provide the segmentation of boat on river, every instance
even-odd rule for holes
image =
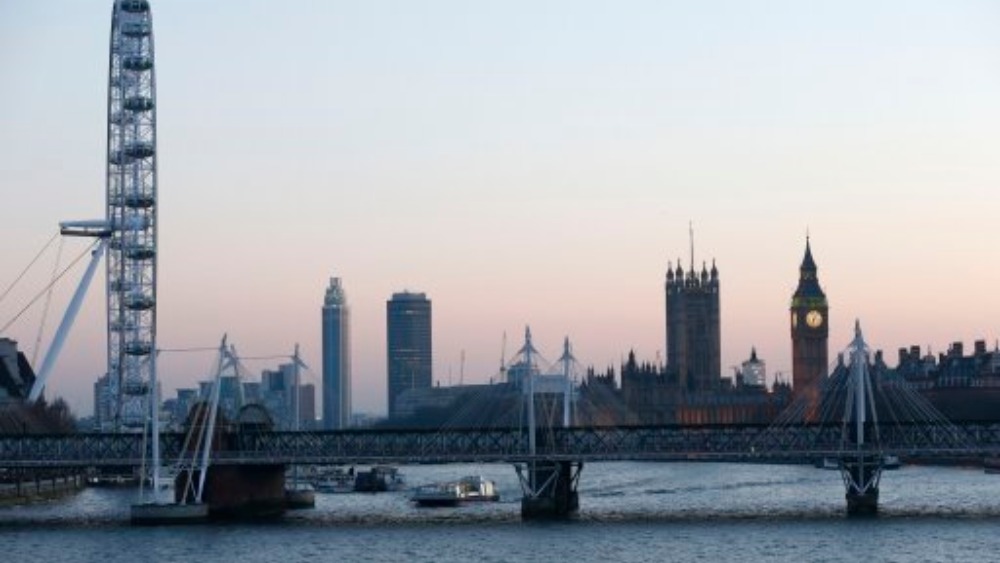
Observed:
[[[499,501],[499,494],[493,481],[485,479],[481,476],[468,476],[456,481],[422,486],[415,490],[411,500],[419,506],[455,506],[469,502],[492,502]]]
[[[404,476],[399,472],[398,468],[390,466],[379,465],[372,467],[368,470],[357,471],[355,475],[354,488],[355,492],[375,492],[398,491],[405,490],[406,486]]]
[[[349,471],[341,468],[337,468],[332,471],[317,475],[313,480],[312,484],[316,491],[320,493],[333,494],[353,493],[355,489],[355,477],[353,468]]]
[[[294,481],[285,487],[285,504],[288,509],[303,509],[315,507],[315,489],[311,484],[299,481]]]
[[[841,462],[835,458],[827,457],[816,461],[814,465],[816,468],[830,470],[839,470],[841,467]]]

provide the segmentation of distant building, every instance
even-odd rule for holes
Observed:
[[[755,347],[751,351],[751,357],[742,363],[740,372],[740,376],[743,385],[764,387],[766,384],[766,363],[762,360],[758,359]]]
[[[183,422],[186,420],[191,408],[199,401],[199,390],[192,388],[177,388],[175,399],[169,400],[164,402],[164,410],[169,418],[168,426],[181,431]]]
[[[104,374],[97,379],[93,385],[94,401],[94,428],[101,430],[109,430],[113,429],[113,399],[111,391],[110,380],[109,374]]]
[[[721,340],[719,286],[719,274],[714,262],[709,272],[704,263],[700,274],[696,272],[692,263],[690,271],[684,273],[679,260],[675,271],[668,262],[665,287],[666,299],[666,334],[667,370],[676,374],[681,388],[688,390],[703,390],[717,388],[721,382]]]
[[[742,384],[742,377],[738,377],[735,384],[727,380],[721,380],[713,389],[689,390],[680,385],[676,374],[649,364],[639,364],[636,360],[634,353],[630,353],[627,361],[621,368],[622,379],[621,394],[630,418],[627,422],[646,424],[711,424],[768,423],[790,402],[787,386],[776,384],[769,390],[764,386]]]
[[[823,382],[827,375],[828,357],[829,311],[826,297],[819,284],[816,265],[813,258],[809,241],[807,236],[805,254],[801,264],[798,286],[792,298],[790,312],[793,370],[792,388],[794,396],[807,402],[806,417],[808,421],[815,421],[818,414],[820,392]]]
[[[245,407],[252,405],[263,406],[277,430],[291,430],[296,427],[294,415],[296,409],[295,398],[295,365],[287,362],[272,370],[263,369],[260,381],[243,381],[235,376],[220,377],[219,410],[229,420],[236,420]],[[180,430],[192,407],[198,402],[210,400],[213,386],[212,380],[198,382],[198,388],[181,388],[176,390],[176,397],[164,402],[163,411],[169,419],[167,427]],[[316,392],[314,384],[301,384],[298,391],[299,430],[310,430],[316,427]]]
[[[299,423],[298,427],[302,430],[311,430],[315,428],[317,423],[316,414],[316,392],[315,385],[310,384],[300,384],[299,391]]]
[[[432,384],[432,343],[431,302],[424,293],[396,292],[387,303],[387,382],[388,414],[390,419],[397,416],[397,399],[404,390],[411,389],[430,388]]]
[[[276,370],[263,370],[261,377],[261,403],[271,416],[276,428],[282,430],[291,430],[294,425],[294,418],[293,414],[294,402],[293,390],[294,386],[294,364],[281,364]]]
[[[243,393],[246,404],[260,404],[262,401],[261,386],[261,382],[246,381],[248,382],[243,382]]]
[[[94,405],[93,428],[102,431],[114,431],[122,421],[115,419],[114,415],[117,406],[114,402],[116,398],[112,391],[110,374],[104,374],[96,380],[93,387]],[[162,399],[162,381],[157,381],[157,396]],[[172,413],[163,410],[163,405],[161,400],[161,416],[165,411],[168,416]],[[178,405],[174,404],[168,405],[176,409]]]
[[[977,340],[971,354],[966,355],[962,342],[952,343],[946,352],[936,356],[929,351],[923,355],[920,346],[899,349],[899,362],[894,372],[902,377],[928,399],[944,415],[953,421],[1000,422],[1000,344],[989,350],[984,340]],[[881,357],[881,351],[876,356]]]
[[[340,278],[333,277],[326,291],[322,311],[322,326],[323,428],[329,430],[343,429],[351,424],[351,368],[349,311],[344,290]]]
[[[35,374],[23,353],[18,350],[16,341],[6,338],[0,338],[0,403],[11,401],[20,401],[26,399],[35,381]]]
[[[491,386],[481,385],[467,385],[405,389],[399,395],[396,400],[395,420],[408,419],[420,415],[422,411],[442,411],[452,408],[456,400],[468,395],[485,392]],[[449,412],[446,417],[457,413]]]
[[[235,376],[221,376],[220,381],[219,408],[226,418],[230,420],[236,420],[240,410],[246,403],[241,380]],[[210,392],[210,385],[206,388],[206,392]]]
[[[603,376],[589,376],[582,394],[595,416],[595,422],[617,420],[621,423],[668,424],[764,423],[769,421],[789,403],[789,390],[784,384],[766,388],[766,364],[758,359],[755,348],[734,381],[721,378],[721,322],[719,273],[714,260],[710,269],[704,262],[700,271],[695,271],[693,256],[690,270],[685,272],[681,264],[668,264],[665,287],[666,301],[666,339],[667,361],[665,366],[638,362],[632,351],[621,368],[621,390],[616,393],[612,370]]]
[[[537,366],[528,366],[525,362],[521,361],[512,364],[506,368],[507,381],[523,395],[529,394],[532,386],[536,394],[562,395],[572,388],[572,382],[567,382],[566,376],[560,373],[542,373]],[[533,380],[532,385],[528,384],[529,372]]]

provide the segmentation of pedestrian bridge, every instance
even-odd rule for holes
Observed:
[[[1000,424],[957,423],[947,428],[934,425],[892,423],[880,427],[868,426],[867,433],[880,435],[880,441],[863,444],[844,444],[842,424],[811,424],[779,427],[764,425],[642,426],[549,428],[537,430],[534,455],[530,453],[529,434],[525,428],[427,430],[389,430],[383,429],[310,432],[221,432],[211,456],[214,464],[240,464],[335,465],[387,463],[413,464],[526,462],[536,460],[590,462],[628,460],[669,461],[695,460],[758,463],[812,463],[823,459],[862,455],[894,455],[907,460],[971,460],[1000,455]],[[141,465],[149,446],[141,434],[91,433],[58,435],[0,435],[0,468],[79,468]],[[168,462],[180,456],[185,436],[179,433],[161,434],[162,458]]]
[[[820,389],[804,392],[769,425],[571,426],[565,418],[563,426],[537,425],[534,414],[536,396],[530,391],[525,426],[420,430],[374,429],[321,432],[274,432],[255,424],[217,428],[218,382],[213,387],[211,404],[193,412],[189,434],[155,432],[150,436],[133,433],[41,435],[0,435],[0,469],[17,472],[51,468],[145,467],[144,460],[178,460],[175,469],[207,475],[211,466],[249,466],[483,463],[513,463],[523,487],[522,512],[526,517],[562,517],[578,510],[577,485],[585,462],[631,460],[660,461],[716,461],[754,463],[811,463],[833,461],[844,482],[848,514],[877,513],[880,477],[891,456],[910,462],[926,461],[975,463],[1000,455],[1000,424],[956,423],[945,419],[902,379],[874,378],[869,370],[870,352],[856,323],[854,340],[849,348],[849,363],[843,363],[844,355]],[[222,340],[219,374],[228,352]],[[153,483],[157,483],[158,462],[154,462]],[[529,338],[526,355],[532,357]]]

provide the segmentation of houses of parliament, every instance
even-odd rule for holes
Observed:
[[[699,272],[692,261],[686,272],[680,261],[668,264],[665,285],[666,364],[639,363],[633,351],[621,368],[620,390],[614,392],[615,378],[611,370],[604,374],[589,372],[581,390],[581,423],[672,424],[768,423],[796,397],[801,396],[811,405],[818,405],[820,389],[827,372],[828,358],[829,308],[817,276],[817,269],[807,237],[805,252],[800,268],[798,286],[791,299],[790,324],[793,364],[792,385],[779,381],[767,387],[765,363],[757,357],[755,348],[731,379],[721,376],[721,349],[720,275],[716,264],[702,264]],[[617,408],[606,408],[616,394],[622,403]]]
[[[668,264],[665,287],[666,364],[639,363],[632,352],[621,368],[620,388],[611,369],[602,375],[589,371],[580,391],[579,424],[710,424],[767,423],[794,401],[800,404],[805,422],[818,422],[824,383],[847,368],[841,356],[831,365],[828,346],[829,328],[829,306],[818,277],[818,269],[807,237],[797,285],[789,303],[789,322],[792,357],[792,382],[778,381],[767,388],[765,367],[753,348],[732,379],[722,377],[720,366],[720,274],[714,263],[699,270]],[[971,354],[965,354],[961,341],[950,344],[946,352],[936,356],[918,346],[900,347],[897,367],[889,368],[880,349],[868,361],[876,384],[905,381],[948,419],[981,422],[1000,422],[1000,341],[990,350],[983,340],[976,341]]]

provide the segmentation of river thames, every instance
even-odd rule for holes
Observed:
[[[879,517],[850,519],[844,515],[843,487],[838,472],[800,466],[676,463],[596,463],[585,466],[580,487],[580,516],[567,522],[523,522],[520,517],[520,492],[514,469],[506,465],[405,466],[401,468],[411,486],[477,474],[496,481],[503,497],[500,502],[449,508],[417,508],[408,500],[409,492],[370,494],[317,494],[316,509],[290,512],[279,522],[140,528],[128,525],[128,504],[134,500],[134,490],[88,489],[61,500],[31,505],[0,508],[0,548],[6,561],[76,562],[193,561],[207,562],[340,561],[463,561],[906,561],[997,561],[1000,543],[1000,475],[986,475],[980,468],[906,467],[883,475]]]

